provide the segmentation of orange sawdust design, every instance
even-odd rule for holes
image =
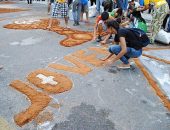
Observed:
[[[42,112],[44,113],[40,113],[38,116],[38,117],[35,118],[35,121],[38,125],[41,124],[45,123],[47,121],[53,121],[53,113],[51,112]]]
[[[81,60],[82,60],[91,64],[98,67],[103,65],[104,61],[101,61],[101,60],[97,58],[97,54],[92,53],[94,54],[90,54],[86,55],[85,53],[87,53],[83,50],[80,50],[76,52],[71,55],[74,56],[80,59]]]
[[[170,64],[170,61],[165,60],[160,58],[157,58],[157,57],[145,54],[142,54],[143,56],[153,59],[163,62],[167,64]]]
[[[31,73],[27,76],[28,81],[33,84],[37,87],[42,89],[46,91],[47,92],[55,94],[61,93],[67,91],[71,89],[73,84],[72,85],[72,81],[66,76],[65,75],[54,72],[51,72],[47,70],[43,69],[38,69],[40,70],[37,70]],[[57,82],[57,83],[58,84],[54,85],[48,83],[44,84],[42,83],[42,79],[41,79],[35,76],[39,75],[40,74],[41,74],[47,77],[52,76],[55,78],[53,80]]]
[[[29,9],[19,9],[7,8],[0,8],[0,13],[10,13],[14,12],[27,11]]]
[[[0,2],[0,4],[15,4],[17,2],[7,1],[4,1]]]
[[[12,81],[10,85],[12,87],[20,92],[25,94],[29,99],[31,101],[31,105],[24,111],[14,116],[14,121],[15,121],[17,125],[22,126],[32,120],[36,118],[34,117],[37,117],[40,112],[44,110],[44,109],[48,104],[51,100],[51,98],[47,95],[41,92],[38,92],[27,84],[24,83],[18,80],[14,80],[16,81]]]
[[[49,104],[49,106],[53,108],[58,109],[61,107],[61,104],[55,103],[57,104]]]
[[[74,66],[72,67],[60,64],[55,64],[57,63],[52,64],[51,63],[48,67],[60,70],[63,70],[76,73],[83,75],[85,75],[89,73],[91,70],[92,72],[92,69],[86,65],[80,62],[78,61],[80,60],[77,60],[71,56],[65,56],[64,59],[70,62],[76,66]]]
[[[140,59],[134,59],[134,60],[136,64],[143,73],[146,78],[147,79],[149,83],[152,87],[158,96],[160,97],[164,104],[164,106],[168,108],[169,111],[170,109],[170,102],[165,94],[162,92],[157,83],[154,79],[149,73],[147,70],[142,64],[139,60]]]
[[[110,54],[108,50],[109,49],[103,48],[93,47],[89,47],[88,50],[90,50],[100,54],[109,55]]]
[[[170,50],[170,47],[165,47],[157,48],[145,47],[144,46],[143,51],[158,50]]]
[[[92,32],[82,31],[72,29],[68,28],[66,28],[59,26],[59,21],[55,19],[53,19],[52,26],[50,30],[48,31],[52,31],[62,35],[66,35],[66,38],[64,40],[60,41],[60,44],[66,47],[69,47],[79,45],[89,41],[92,40],[93,35]],[[38,22],[34,22],[31,24],[14,24],[16,23],[5,25],[4,28],[13,29],[29,30],[32,29],[39,29],[48,30],[47,28],[49,23],[49,19],[43,19]]]

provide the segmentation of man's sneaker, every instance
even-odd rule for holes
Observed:
[[[102,37],[100,36],[98,36],[98,40],[97,38],[96,42],[101,42],[102,41]]]
[[[74,23],[73,26],[77,26],[77,23]]]
[[[117,68],[122,69],[130,69],[130,64],[121,64],[117,66]]]
[[[77,24],[78,25],[80,25],[78,21]]]
[[[110,35],[109,39],[113,39],[112,35]]]

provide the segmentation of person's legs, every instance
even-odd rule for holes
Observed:
[[[96,0],[96,10],[99,15],[100,13],[100,0]]]
[[[79,1],[78,5],[77,14],[77,25],[79,25],[80,20],[81,10],[82,6],[81,8],[81,3]]]
[[[100,14],[100,7],[102,4],[103,0],[96,0],[96,9],[98,14]]]
[[[73,5],[72,12],[74,23],[73,25],[76,26],[77,18],[77,4],[74,0]]]
[[[88,14],[89,14],[88,11],[89,13],[88,5],[89,4],[85,5],[84,6],[84,10],[86,14],[86,22],[89,22],[88,17],[89,17]]]
[[[118,8],[122,8],[123,10],[123,4],[122,0],[116,0],[117,2],[117,4]]]
[[[163,23],[163,21],[165,18],[169,10],[168,4],[163,4],[165,5],[162,5],[155,10],[151,12],[152,18],[152,24],[151,25],[152,31],[150,41],[151,39],[151,43],[153,43],[157,34],[160,30]]]
[[[66,29],[68,26],[68,3],[61,3],[61,17],[64,17],[65,21]]]
[[[125,55],[120,58],[120,59],[123,63],[128,65],[129,63],[128,59],[129,60],[131,58],[136,58],[140,56],[141,56],[142,52],[142,48],[141,50],[137,50],[133,48],[127,47],[127,51]],[[109,47],[109,52],[111,53],[115,53],[113,54],[118,55],[119,54],[121,50],[121,46],[119,45],[114,45]]]
[[[51,3],[48,3],[48,15],[50,13]]]
[[[54,6],[52,14],[52,18],[50,18],[48,27],[46,28],[49,29],[50,29],[52,25],[53,18],[56,18],[58,15],[58,11],[60,10],[60,6],[59,3],[55,3]]]

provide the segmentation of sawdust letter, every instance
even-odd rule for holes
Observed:
[[[95,53],[91,54],[85,55],[86,52],[84,50],[80,50],[72,54],[74,56],[80,59],[81,60],[82,60],[91,64],[98,67],[98,66],[102,66],[102,65],[104,62],[97,58],[97,54],[93,54]]]
[[[30,99],[31,103],[31,105],[24,111],[14,116],[14,119],[17,125],[22,126],[32,120],[42,111],[43,111],[44,108],[48,106],[48,104],[51,100],[51,98],[47,95],[41,92],[38,92],[27,84],[24,83],[18,80],[15,80],[11,82],[10,86],[14,88],[20,92],[24,94]]]
[[[76,73],[83,75],[89,74],[87,73],[93,70],[92,69],[86,65],[80,62],[73,57],[71,56],[65,56],[64,59],[74,64],[75,65],[77,66],[72,67],[60,64],[50,64],[49,67],[52,68],[60,70],[63,70]]]
[[[71,80],[67,77],[65,75],[54,72],[49,71],[44,69],[39,69],[41,70],[37,70],[31,73],[27,76],[28,81],[33,84],[37,87],[42,89],[47,92],[54,94],[56,94],[64,92],[70,90],[72,88],[72,84],[73,84]]]

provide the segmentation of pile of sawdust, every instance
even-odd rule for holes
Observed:
[[[4,1],[0,2],[0,4],[15,4],[17,2],[7,1]]]
[[[29,9],[19,9],[7,8],[0,8],[0,13],[10,13],[14,12],[27,11]]]

